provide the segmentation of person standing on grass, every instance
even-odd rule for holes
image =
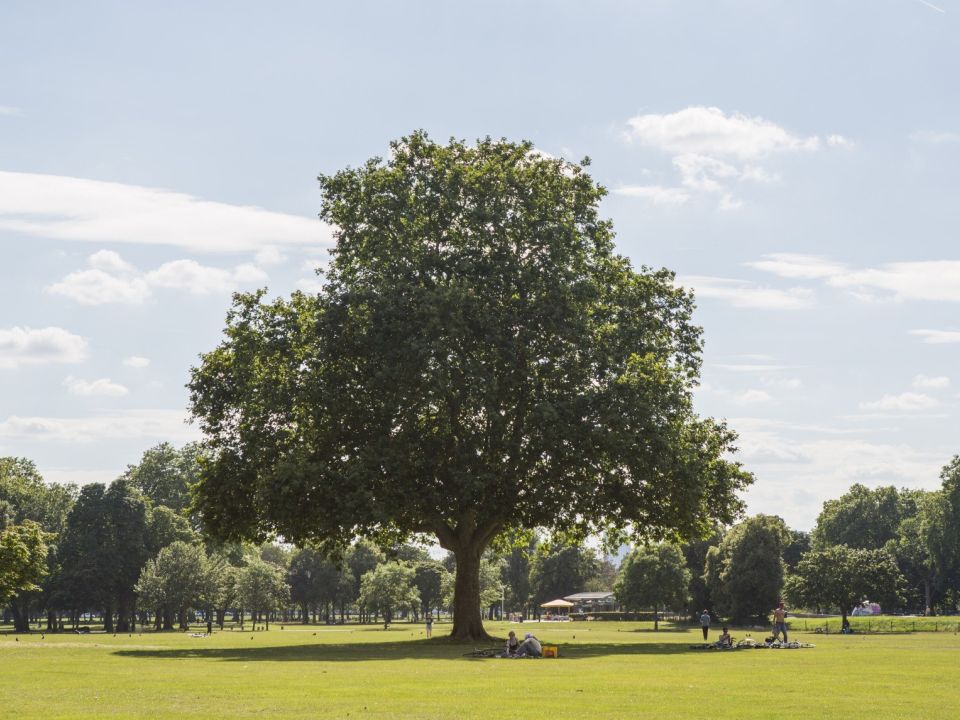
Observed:
[[[432,638],[432,626],[433,622],[432,617],[432,613],[427,613],[425,624],[426,628],[426,638]]]
[[[707,641],[709,628],[711,621],[711,617],[708,609],[704,609],[700,617],[700,622],[704,641]]]
[[[778,638],[782,632],[783,639],[782,643],[788,643],[787,628],[785,621],[786,612],[783,601],[780,601],[777,608],[773,610],[774,620],[774,637]]]

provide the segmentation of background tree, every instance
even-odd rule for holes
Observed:
[[[697,536],[715,519],[730,523],[742,506],[736,494],[751,478],[727,458],[736,436],[722,424],[695,416],[691,394],[700,368],[701,332],[690,323],[694,302],[667,271],[636,270],[613,250],[613,227],[597,213],[604,192],[580,166],[538,154],[532,144],[487,140],[437,145],[419,132],[391,144],[389,158],[320,178],[323,219],[336,228],[337,242],[321,293],[265,303],[262,293],[236,296],[221,346],[205,355],[190,379],[192,407],[209,447],[197,499],[205,524],[227,538],[284,536],[289,542],[342,541],[359,533],[391,547],[412,534],[430,534],[457,558],[453,635],[464,639],[485,638],[480,612],[480,562],[485,550],[500,533],[535,527],[561,528],[574,535],[624,528],[653,537],[674,531]]]
[[[531,557],[535,554],[538,543],[537,537],[532,533],[525,546],[511,547],[505,556],[502,572],[502,577],[505,589],[506,612],[522,612],[526,613],[531,601],[532,591],[530,580],[530,571]]]
[[[59,592],[72,609],[97,608],[102,609],[105,629],[111,633],[114,629],[114,613],[119,618],[115,629],[126,632],[135,622],[136,593],[134,587],[150,554],[147,502],[128,480],[118,479],[108,487],[95,483],[84,486],[68,517],[59,549],[59,558],[62,568],[58,578]]]
[[[414,568],[414,583],[420,599],[420,608],[425,617],[431,616],[433,609],[439,608],[443,601],[444,578],[449,574],[442,564],[433,560],[419,562]]]
[[[595,551],[580,545],[545,544],[540,546],[531,563],[530,580],[533,601],[539,615],[539,606],[546,602],[583,591],[589,579],[595,575],[598,563]]]
[[[732,527],[725,535],[719,547],[711,549],[708,553],[706,574],[718,612],[738,622],[749,620],[764,620],[781,598],[784,576],[783,550],[790,541],[790,534],[783,520],[775,516],[757,514]]]
[[[48,629],[55,627],[55,618],[52,608],[56,598],[55,585],[58,568],[57,555],[57,546],[77,494],[76,486],[45,483],[33,462],[25,458],[1,457],[0,465],[0,523],[19,524],[29,521],[37,523],[44,532],[48,552],[43,580],[29,589],[18,590],[9,601],[16,632],[28,632],[31,607],[35,602],[44,602],[48,609]]]
[[[250,611],[254,631],[262,618],[268,631],[269,629],[270,614],[284,605],[289,599],[289,588],[286,583],[282,569],[257,557],[250,560],[249,564],[239,571],[236,583],[236,594],[239,602],[243,608]]]
[[[188,609],[201,607],[208,611],[216,592],[215,585],[217,580],[215,571],[201,546],[177,541],[161,549],[156,557],[147,561],[135,587],[140,597],[140,601],[150,607],[157,608],[158,618],[164,618],[163,629],[170,629],[170,619],[175,615],[181,629],[188,629]]]
[[[415,584],[415,573],[412,567],[396,562],[387,562],[364,574],[361,580],[360,598],[366,608],[382,615],[385,625],[392,623],[394,614],[401,611],[415,611],[420,601]]]
[[[654,612],[655,630],[659,630],[659,611],[668,608],[684,608],[689,597],[688,591],[691,575],[680,547],[671,543],[664,542],[654,545],[646,545],[635,548],[623,561],[615,589],[617,600],[627,610],[638,610],[652,608]]]
[[[38,590],[38,584],[47,573],[47,547],[45,541],[45,534],[38,523],[28,520],[21,524],[11,524],[0,529],[0,608],[17,593]]]
[[[817,549],[823,549],[832,545],[845,545],[852,548],[879,549],[896,537],[897,529],[905,514],[899,493],[895,487],[882,487],[872,490],[860,484],[854,484],[843,496],[825,502],[811,535],[812,546]]]
[[[689,595],[690,599],[687,609],[689,616],[694,619],[698,618],[704,609],[713,609],[714,605],[713,597],[710,592],[710,587],[719,585],[719,575],[712,584],[707,580],[707,555],[711,547],[719,547],[723,537],[723,529],[717,526],[710,535],[704,538],[698,538],[687,541],[682,547],[687,567],[690,571]]]
[[[365,607],[361,597],[360,588],[363,576],[368,572],[374,569],[385,560],[384,553],[368,540],[362,539],[350,546],[345,555],[345,562],[350,571],[352,578],[352,586],[351,597],[357,600],[361,623],[365,618]]]
[[[893,556],[906,581],[903,595],[908,608],[924,613],[933,608],[944,583],[937,562],[937,549],[940,544],[939,521],[941,516],[942,494],[938,492],[922,492],[915,497],[917,508],[916,513],[902,520],[898,528],[896,537],[885,545],[885,550]]]
[[[165,506],[181,514],[186,514],[191,501],[189,487],[199,478],[199,460],[202,449],[198,443],[189,443],[178,450],[170,443],[164,442],[146,451],[138,464],[128,466],[123,477],[131,482],[147,498],[155,505]]]
[[[890,606],[896,605],[904,580],[893,557],[884,550],[866,550],[839,545],[805,554],[798,564],[796,575],[789,576],[786,591],[791,604],[802,607],[839,608],[845,625],[850,610],[862,601],[871,600]]]

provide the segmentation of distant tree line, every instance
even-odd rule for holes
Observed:
[[[181,629],[198,620],[223,628],[227,623],[269,628],[270,621],[314,623],[383,622],[452,613],[456,562],[452,554],[437,558],[418,545],[378,546],[366,539],[336,547],[212,542],[191,510],[190,486],[196,479],[203,450],[193,443],[178,449],[165,442],[153,448],[111,484],[67,485],[46,483],[29,459],[0,457],[0,608],[19,633],[39,623],[49,631],[79,627],[84,616],[96,616],[108,632],[131,632],[138,628]],[[619,567],[589,546],[552,541],[533,532],[486,550],[480,562],[481,609],[489,619],[503,612],[536,618],[541,603],[578,592],[615,590],[623,610],[681,613],[695,618],[704,608],[736,622],[762,620],[783,597],[794,607],[845,614],[860,601],[878,601],[889,611],[956,613],[960,596],[960,457],[956,457],[941,471],[941,488],[931,491],[853,485],[843,496],[826,502],[811,533],[790,529],[779,516],[756,515],[697,540],[640,544],[625,555]]]

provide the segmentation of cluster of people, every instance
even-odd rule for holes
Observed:
[[[788,643],[788,632],[786,622],[786,612],[784,602],[780,601],[777,607],[772,610],[773,620],[773,641],[779,640],[782,634],[782,644]],[[704,641],[707,641],[712,618],[708,609],[704,609],[700,617],[700,623]],[[730,647],[732,644],[732,639],[728,631],[728,627],[723,626],[721,635],[716,643],[717,647]]]
[[[520,641],[515,632],[511,630],[508,635],[506,643],[506,655],[512,657],[541,657],[543,652],[541,642],[531,633],[526,633],[523,641]]]

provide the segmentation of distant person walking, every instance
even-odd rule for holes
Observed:
[[[433,624],[432,613],[428,613],[426,617],[425,625],[426,629],[426,637],[431,639],[432,635],[432,626]]]
[[[774,622],[774,637],[778,637],[782,633],[783,638],[782,640],[783,644],[788,642],[787,628],[785,621],[786,613],[783,601],[780,601],[777,608],[773,610]]]
[[[700,617],[700,622],[704,641],[707,641],[708,637],[708,633],[711,621],[711,617],[709,611],[706,609],[704,609]]]

